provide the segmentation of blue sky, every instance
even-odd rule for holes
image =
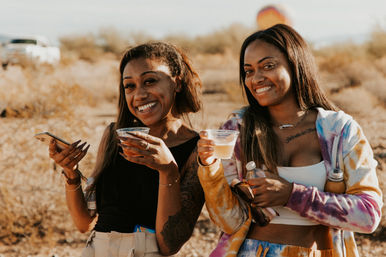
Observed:
[[[158,38],[171,33],[182,33],[193,36],[205,34],[215,30],[226,27],[232,23],[241,23],[250,27],[255,26],[255,20],[258,10],[265,5],[273,3],[281,3],[288,9],[294,21],[294,27],[307,39],[315,43],[334,40],[363,38],[377,24],[386,29],[386,0],[278,0],[274,1],[252,0],[111,0],[10,0],[0,0],[0,34],[35,34],[44,35],[55,42],[59,37],[74,34],[97,33],[100,28],[113,27],[122,33],[137,32],[144,32]]]

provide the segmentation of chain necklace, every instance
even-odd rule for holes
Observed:
[[[299,121],[298,121],[294,124],[288,124],[290,123],[282,124],[278,125],[278,127],[280,130],[285,129],[292,129],[296,127],[298,125],[304,120],[308,113],[308,110],[306,110]]]

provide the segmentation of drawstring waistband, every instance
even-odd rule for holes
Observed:
[[[265,257],[268,251],[269,251],[269,247],[266,247],[263,252],[263,248],[260,244],[259,246],[256,254],[256,257]]]

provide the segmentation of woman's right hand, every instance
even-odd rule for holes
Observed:
[[[87,142],[79,145],[80,140],[73,143],[66,148],[62,150],[57,146],[55,139],[51,139],[49,146],[49,154],[50,158],[54,160],[56,164],[62,167],[68,178],[75,178],[79,176],[75,170],[77,165],[84,157],[89,149],[90,145],[84,148]]]
[[[291,183],[279,176],[270,172],[265,172],[266,177],[255,178],[247,180],[247,183],[251,186],[254,196],[253,203],[260,207],[265,207],[282,206],[286,205],[293,189],[293,183]]]
[[[200,132],[200,139],[197,144],[198,146],[198,152],[199,160],[202,165],[209,165],[213,164],[216,159],[215,160],[214,153],[214,141],[210,139],[208,139],[208,136],[207,131],[204,130]]]

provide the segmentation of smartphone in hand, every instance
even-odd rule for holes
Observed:
[[[56,141],[57,146],[62,150],[68,147],[70,144],[64,140],[54,135],[49,132],[44,132],[36,134],[35,133],[34,137],[39,140],[47,144],[48,145],[52,139],[55,139]]]
[[[44,132],[33,135],[35,138],[43,142],[48,145],[49,145],[52,139],[56,139],[56,143],[59,149],[63,150],[69,146],[70,144],[66,141],[54,135],[49,132]],[[87,182],[87,179],[77,167],[75,171],[80,175],[81,179]],[[75,166],[78,167],[78,166],[79,165]]]

